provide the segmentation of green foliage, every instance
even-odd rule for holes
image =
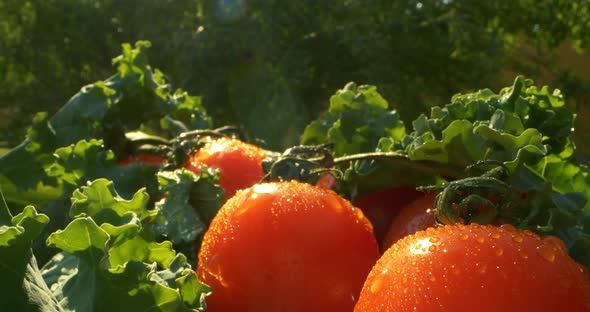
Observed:
[[[80,1],[36,1],[2,0],[0,4],[0,76],[0,119],[10,120],[2,131],[4,139],[14,144],[32,115],[39,111],[53,112],[82,85],[102,79],[113,71],[107,57],[119,53],[120,43],[149,39],[153,44],[152,63],[163,69],[176,84],[191,93],[203,95],[203,103],[215,118],[217,126],[230,123],[242,126],[244,132],[265,142],[269,148],[282,149],[294,144],[306,124],[324,110],[331,92],[351,80],[377,85],[382,93],[409,123],[427,107],[441,103],[458,91],[467,91],[487,86],[496,89],[507,84],[505,71],[521,73],[533,77],[548,76],[552,85],[563,88],[580,105],[587,105],[584,95],[589,83],[556,64],[555,47],[569,38],[578,49],[587,48],[590,39],[589,4],[582,2],[544,0],[540,1],[374,1],[369,5],[364,1],[219,1],[197,0],[147,1],[131,0],[123,2],[98,0]],[[271,125],[275,131],[266,131],[265,125]]]
[[[363,86],[363,90],[371,90],[370,95],[359,93],[348,93],[347,89],[338,91],[332,98],[329,112],[321,118],[311,123],[302,137],[303,143],[333,144],[335,161],[345,173],[345,180],[339,190],[346,196],[355,198],[369,192],[394,186],[423,186],[450,181],[441,186],[426,189],[445,189],[444,196],[439,197],[436,208],[444,215],[458,218],[455,205],[466,204],[470,196],[494,196],[500,198],[494,210],[501,221],[545,235],[552,234],[560,237],[577,260],[587,265],[590,239],[590,230],[585,223],[590,214],[590,169],[576,161],[572,139],[575,114],[567,109],[559,90],[551,92],[546,86],[540,89],[534,86],[532,81],[517,76],[512,87],[504,88],[497,94],[488,89],[466,94],[456,94],[448,105],[432,107],[429,117],[421,115],[413,123],[412,133],[389,131],[389,127],[397,123],[379,123],[383,117],[396,113],[386,111],[386,103],[364,99],[382,99],[373,86]],[[485,174],[478,178],[490,164],[507,168],[507,176],[500,181]],[[365,147],[350,144],[355,135],[364,140]],[[339,117],[348,114],[362,117],[363,123]],[[351,106],[355,101],[336,101],[347,94],[359,104]],[[387,153],[370,153],[353,157],[339,156],[371,151]],[[377,114],[370,114],[377,107],[374,103],[379,103],[382,110]],[[350,136],[336,135],[341,133],[355,134]],[[487,166],[479,163],[483,161],[487,162]],[[463,170],[472,167],[471,172]]]
[[[45,267],[42,272],[46,279],[52,282],[52,292],[67,311],[100,311],[125,310],[187,311],[195,309],[199,310],[205,308],[203,299],[209,291],[207,287],[196,280],[196,275],[187,262],[185,256],[174,251],[170,241],[156,242],[153,233],[146,227],[154,218],[158,211],[147,209],[147,195],[144,190],[139,190],[129,202],[119,197],[110,181],[99,179],[74,192],[72,207],[69,214],[75,218],[63,229],[52,233],[47,240],[48,245],[61,249],[63,253],[58,253]]]
[[[0,277],[3,282],[0,288],[4,297],[0,304],[0,309],[8,311],[63,311],[41,276],[36,259],[32,251],[32,242],[41,232],[43,228],[48,222],[48,216],[39,213],[32,206],[28,206],[19,214],[13,217],[6,206],[0,205]]]

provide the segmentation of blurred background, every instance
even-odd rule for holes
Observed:
[[[485,88],[498,92],[501,87],[510,86],[517,74],[524,74],[538,84],[561,89],[569,106],[578,112],[576,142],[580,151],[590,155],[590,103],[590,2],[562,0],[466,0],[462,1],[446,0],[161,0],[0,0],[0,147],[9,148],[22,140],[34,113],[41,111],[53,113],[84,85],[107,78],[116,72],[110,61],[121,52],[121,43],[148,39],[152,44],[149,55],[151,65],[164,73],[172,85],[201,96],[216,125],[240,124],[254,136],[265,139],[268,147],[279,149],[295,144],[305,125],[327,108],[329,97],[349,81],[376,85],[379,91],[411,126],[411,121],[430,106],[447,104],[453,94]]]

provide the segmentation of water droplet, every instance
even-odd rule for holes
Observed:
[[[370,292],[374,293],[378,291],[382,288],[383,284],[383,278],[376,278],[371,285],[369,289],[370,289]]]
[[[524,241],[524,237],[522,235],[518,235],[518,234],[514,236],[513,235],[512,240],[518,243],[522,243]]]
[[[438,237],[431,237],[429,240],[429,242],[434,243],[436,243],[440,241],[440,238]]]
[[[544,242],[548,243],[557,249],[558,252],[563,255],[564,254],[566,253],[566,247],[564,243],[560,238],[550,235],[549,236],[545,236],[543,239]]]
[[[497,256],[502,256],[504,252],[504,250],[500,247],[495,247],[494,245],[494,254]]]
[[[507,231],[507,232],[514,233],[519,231],[513,226],[514,225],[509,224],[503,224],[499,227]]]
[[[529,256],[527,256],[529,255],[523,252],[520,252],[519,254],[521,258],[526,259],[528,259]]]
[[[498,233],[494,233],[489,236],[492,236],[490,237],[494,239],[498,239],[500,238],[500,234]]]
[[[548,244],[544,244],[542,245],[537,247],[536,250],[539,255],[546,260],[550,262],[554,262],[556,257],[556,252],[557,254],[556,248]]]
[[[463,234],[458,238],[461,240],[467,240],[469,237],[469,235],[467,234]]]
[[[484,243],[485,239],[486,238],[479,236],[481,237],[476,237],[476,241],[481,244]]]
[[[381,274],[385,274],[388,273],[388,269],[386,268],[387,269],[383,269],[381,272]]]
[[[479,273],[481,274],[485,274],[487,271],[487,265],[485,264],[478,264],[480,263],[476,264],[476,265],[478,268]]]
[[[436,250],[436,246],[435,245],[431,245],[428,249],[429,252],[434,252]]]
[[[418,243],[415,245],[415,249],[421,249],[422,248],[422,244]]]
[[[404,266],[407,262],[407,259],[406,258],[402,258],[401,261],[401,262]]]
[[[435,276],[430,276],[429,280],[432,282],[435,282],[436,280]]]

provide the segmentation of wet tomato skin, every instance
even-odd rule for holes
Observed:
[[[590,311],[590,283],[587,270],[568,256],[562,241],[554,236],[541,237],[528,231],[520,231],[509,225],[496,226],[471,224],[467,226],[451,225],[428,229],[403,238],[386,251],[372,270],[363,287],[355,312],[376,311],[582,311]]]
[[[400,211],[390,224],[382,244],[382,251],[386,250],[401,238],[419,231],[424,230],[430,227],[436,226],[435,217],[434,213],[435,209],[436,193],[427,193],[408,204],[400,208]]]
[[[264,176],[261,162],[266,157],[266,153],[258,146],[240,141],[236,139],[224,137],[209,142],[199,149],[196,154],[192,157],[184,167],[198,174],[200,173],[200,166],[205,165],[219,170],[219,185],[224,189],[226,199],[232,197],[238,190],[249,187],[260,181]]]
[[[214,219],[205,235],[198,257],[197,275],[205,283],[212,287],[212,295],[207,298],[208,311],[352,311],[368,272],[379,257],[378,245],[372,233],[372,226],[359,210],[332,191],[299,182],[275,182],[257,184],[250,188],[240,191],[226,202]]]

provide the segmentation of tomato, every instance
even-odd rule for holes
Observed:
[[[360,211],[334,192],[308,184],[294,181],[257,184],[250,188],[240,191],[226,202],[215,217],[205,235],[198,256],[197,274],[200,280],[212,287],[212,295],[207,298],[208,311],[352,311],[366,276],[379,257],[378,245],[372,233],[372,226]]]
[[[196,173],[200,173],[200,166],[205,165],[211,168],[218,169],[220,177],[219,184],[225,191],[225,197],[229,198],[233,196],[237,190],[249,187],[260,181],[264,176],[261,162],[266,157],[266,153],[260,148],[254,145],[246,143],[236,139],[224,137],[210,142],[204,145],[189,161],[186,167]]]
[[[157,165],[161,165],[165,163],[166,159],[163,157],[155,155],[145,154],[139,154],[117,162],[117,165],[122,166],[123,166],[136,162],[141,162],[149,164]]]
[[[467,226],[461,225],[451,225],[428,229],[403,238],[386,251],[372,270],[363,287],[359,301],[355,308],[355,312],[372,311],[576,311],[590,311],[590,282],[586,269],[568,256],[563,241],[551,235],[543,238],[529,231],[520,231],[509,225],[498,226],[472,224]]]
[[[321,188],[327,189],[331,189],[334,187],[338,186],[339,183],[337,179],[332,174],[328,173],[324,173],[322,174],[321,174],[317,181],[315,185]]]
[[[412,187],[395,187],[376,192],[371,193],[365,196],[355,203],[354,205],[361,209],[374,226],[375,235],[380,244],[382,242],[391,223],[395,216],[399,213],[400,209],[425,194]]]
[[[401,208],[399,213],[393,220],[386,234],[382,244],[382,250],[384,251],[400,239],[406,236],[436,225],[434,211],[435,213],[435,206],[436,194],[432,193],[427,193]]]

